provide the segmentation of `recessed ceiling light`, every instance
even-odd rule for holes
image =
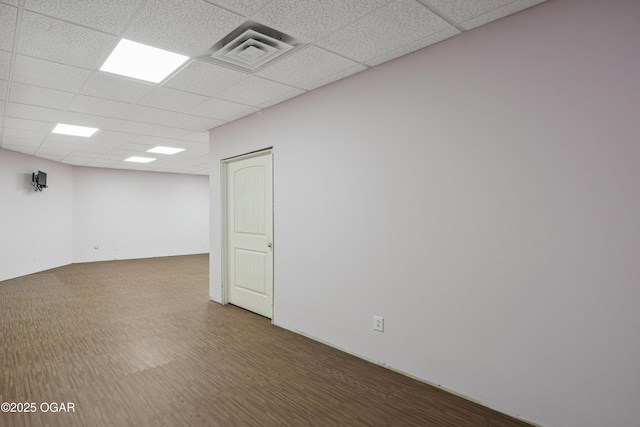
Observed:
[[[52,131],[52,133],[76,136],[86,137],[90,137],[100,130],[99,129],[90,127],[79,126],[59,123]]]
[[[171,155],[185,150],[186,149],[180,148],[165,147],[163,146],[157,146],[157,147],[147,150],[147,152],[154,153],[167,154]]]
[[[128,40],[122,39],[99,70],[107,72],[143,80],[155,83],[159,83],[180,66],[189,59],[188,57]]]
[[[125,161],[130,162],[144,163],[148,163],[156,160],[155,158],[139,157],[133,156],[126,159],[125,160]]]

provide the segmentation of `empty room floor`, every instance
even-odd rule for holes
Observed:
[[[77,264],[0,282],[0,402],[8,402],[16,412],[0,412],[0,426],[295,426],[302,425],[335,426],[525,426],[529,425],[271,324],[270,320],[230,305],[223,306],[208,300],[209,260],[207,255],[187,256]]]

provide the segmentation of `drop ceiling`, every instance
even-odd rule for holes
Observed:
[[[537,4],[543,0],[128,0],[0,0],[0,147],[71,165],[208,175],[208,130],[346,77]],[[288,35],[300,42],[300,47],[252,73],[205,61],[203,55],[248,20]],[[188,56],[191,60],[159,84],[152,84],[99,71],[100,67],[122,38]],[[57,123],[101,128],[95,136],[88,138],[51,134]],[[185,148],[176,155],[150,154],[145,151],[157,146]],[[136,165],[123,160],[132,156],[155,157],[157,161]]]

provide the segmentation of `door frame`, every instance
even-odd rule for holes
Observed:
[[[229,303],[228,299],[229,289],[229,273],[228,269],[229,251],[228,224],[228,182],[227,178],[228,168],[228,164],[268,154],[271,154],[272,172],[272,198],[271,202],[272,216],[272,222],[271,226],[272,232],[272,237],[271,241],[275,242],[274,231],[274,215],[273,203],[275,190],[273,184],[273,161],[274,151],[273,146],[261,149],[223,159],[220,161],[221,211],[221,235],[222,239],[221,268],[221,302],[224,306]],[[273,323],[275,316],[274,308],[275,292],[275,251],[273,257],[272,280],[273,289],[272,292],[272,310],[271,323]]]

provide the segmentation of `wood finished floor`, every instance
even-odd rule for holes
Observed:
[[[0,426],[381,426],[529,426],[519,421],[270,324],[269,320],[230,305],[224,307],[208,299],[208,255],[76,264],[0,283],[0,402],[36,402],[37,413],[0,413]],[[74,402],[75,413],[42,413],[40,406],[44,402]]]

